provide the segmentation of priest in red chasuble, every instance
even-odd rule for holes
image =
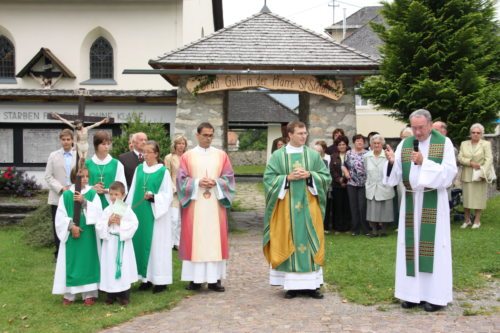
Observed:
[[[221,283],[226,275],[226,261],[229,256],[227,210],[231,205],[234,197],[235,187],[234,173],[228,155],[223,151],[211,146],[215,128],[209,123],[205,122],[199,125],[196,134],[198,145],[182,155],[177,176],[177,188],[179,201],[182,207],[181,218],[181,236],[179,248],[179,254],[182,261],[182,269],[181,280],[190,282],[186,289],[191,290],[197,290],[201,288],[201,284],[207,283],[210,290],[221,292],[225,290]]]

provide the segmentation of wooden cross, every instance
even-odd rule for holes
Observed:
[[[106,118],[102,117],[85,116],[85,112],[86,98],[89,94],[85,89],[78,89],[77,93],[79,97],[78,111],[78,115],[64,115],[65,119],[57,118],[50,114],[48,115],[48,119],[61,120],[65,121],[74,120],[72,121],[79,120],[84,124],[87,122],[99,122]],[[76,164],[76,168],[77,174],[75,182],[75,192],[81,192],[81,176],[77,173],[80,165],[80,157],[78,154],[78,150],[77,148]],[[80,202],[74,201],[74,213],[73,220],[74,224],[78,226],[80,221],[81,206]],[[114,123],[114,118],[109,118],[107,123]]]
[[[90,116],[85,116],[86,97],[90,95],[88,91],[82,88],[74,92],[79,96],[78,101],[78,115],[64,115],[65,119],[74,121],[75,120],[81,120],[83,123],[98,122],[105,118],[104,117]],[[49,113],[48,119],[59,120],[58,118],[54,117]],[[114,123],[114,118],[109,118],[109,124]]]

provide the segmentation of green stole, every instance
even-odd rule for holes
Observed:
[[[150,202],[144,199],[145,192],[149,191],[157,195],[161,185],[165,174],[166,168],[163,166],[153,173],[144,174],[142,163],[136,168],[136,175],[135,190],[133,194],[133,198],[132,209],[137,216],[139,221],[138,229],[137,230],[133,237],[133,241],[138,273],[143,277],[147,277],[147,269],[151,248],[155,220]]]
[[[115,181],[116,177],[118,163],[117,159],[112,158],[108,164],[104,165],[99,165],[95,163],[90,159],[85,161],[86,166],[89,171],[89,185],[93,186],[100,182],[104,182],[104,188],[109,188],[110,185]],[[103,210],[108,206],[110,206],[104,194],[98,194],[100,198]]]
[[[306,180],[301,181],[293,181],[289,182],[289,195],[287,196],[289,201],[291,225],[292,239],[296,250],[292,253],[290,257],[277,267],[276,270],[286,272],[309,272],[318,271],[321,266],[314,262],[314,255],[320,250],[320,241],[314,227],[309,210],[309,203],[307,194],[308,190]],[[285,171],[287,175],[297,167],[301,167],[306,170],[310,170],[308,154],[308,150],[304,148],[303,153],[294,153],[290,154],[284,153],[285,159]]]
[[[426,188],[424,191],[420,227],[419,254],[419,272],[433,273],[434,251],[435,233],[437,214],[437,207],[438,195],[437,190],[431,190]],[[415,276],[415,259],[414,246],[415,242],[414,227],[414,202],[413,194],[409,179],[411,166],[413,162],[411,160],[411,154],[413,151],[413,141],[416,137],[412,136],[404,140],[401,154],[403,174],[403,183],[406,189],[405,241],[406,253],[406,272],[407,276]],[[427,158],[437,163],[441,164],[444,151],[445,137],[436,131],[432,129],[429,151]]]
[[[66,242],[66,286],[71,287],[80,286],[95,283],[99,283],[100,279],[100,268],[97,244],[96,234],[94,225],[87,225],[83,208],[80,220],[80,227],[82,230],[79,238],[75,239],[70,234]],[[63,193],[63,198],[66,211],[68,217],[73,218],[74,212],[74,193],[68,190]],[[95,190],[91,189],[83,195],[87,201],[93,201],[96,194]]]

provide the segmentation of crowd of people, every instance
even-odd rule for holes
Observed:
[[[328,194],[324,223],[325,233],[333,232],[337,233],[348,232],[355,236],[363,234],[369,237],[387,236],[387,227],[397,221],[397,214],[405,189],[402,181],[393,187],[385,185],[383,181],[384,164],[387,160],[386,153],[387,144],[384,137],[377,132],[371,132],[366,137],[361,134],[354,135],[351,140],[346,136],[343,129],[337,127],[332,134],[333,145],[325,148],[325,141],[321,140],[314,142],[314,146],[329,169],[332,179]],[[461,228],[471,227],[475,229],[480,227],[481,211],[486,208],[487,183],[491,183],[494,172],[491,145],[488,141],[483,139],[484,127],[480,124],[473,124],[470,129],[470,139],[460,143],[460,150],[454,149],[459,172],[452,185],[462,188],[463,194],[464,222]],[[447,124],[441,121],[432,122],[432,128],[445,136],[447,135]],[[406,127],[401,130],[400,135],[401,141],[413,135],[412,127]]]
[[[490,143],[482,139],[485,130],[479,123],[470,127],[471,139],[461,143],[459,153],[446,135],[446,123],[433,121],[429,111],[420,109],[409,116],[410,126],[401,130],[401,141],[394,150],[379,133],[357,134],[349,140],[342,128],[332,132],[333,145],[329,146],[322,140],[307,146],[307,126],[298,120],[281,127],[283,136],[273,141],[273,151],[263,176],[266,204],[264,223],[263,251],[270,268],[269,284],[283,287],[287,300],[301,294],[317,299],[323,298],[321,290],[325,252],[325,232],[348,232],[353,236],[385,237],[388,233],[388,224],[397,221],[396,295],[404,309],[422,305],[425,311],[437,311],[452,300],[452,263],[451,259],[449,190],[461,166],[460,179],[463,183],[465,218],[462,228],[479,229],[481,212],[485,207],[487,184],[494,176]],[[188,140],[182,135],[174,137],[169,154],[164,158],[156,141],[148,141],[146,133],[136,133],[130,136],[130,151],[113,158],[109,153],[112,139],[108,132],[98,131],[94,136],[95,155],[79,164],[73,147],[73,131],[66,129],[60,132],[61,149],[50,155],[46,171],[46,179],[50,189],[49,200],[53,212],[56,265],[53,293],[63,295],[63,305],[73,304],[77,294],[81,294],[85,305],[94,305],[99,289],[107,293],[106,304],[129,304],[131,284],[140,282],[138,291],[164,292],[172,282],[172,250],[177,250],[182,261],[181,281],[187,281],[187,290],[199,290],[207,282],[208,289],[218,292],[226,291],[221,281],[226,278],[226,264],[229,254],[227,213],[235,194],[234,174],[227,154],[211,145],[215,129],[210,123],[201,123],[197,129],[197,146],[187,151]]]
[[[221,292],[225,290],[221,283],[225,276],[229,248],[226,209],[230,206],[234,196],[234,175],[227,154],[211,146],[214,130],[210,123],[201,123],[197,130],[198,145],[187,152],[187,139],[180,134],[172,140],[170,155],[162,156],[158,142],[148,140],[146,133],[138,132],[129,137],[129,151],[114,159],[109,153],[113,137],[106,131],[97,131],[93,139],[95,154],[89,159],[82,158],[82,152],[73,148],[74,132],[65,128],[60,134],[61,149],[51,153],[47,165],[45,178],[49,186],[49,203],[52,207],[56,266],[53,288],[53,294],[63,294],[63,305],[69,305],[75,302],[77,294],[81,294],[84,305],[91,306],[97,301],[98,289],[106,293],[106,304],[117,302],[126,306],[130,301],[130,289],[133,283],[139,282],[138,290],[143,291],[151,289],[154,294],[165,291],[172,282],[172,250],[178,250],[183,263],[181,280],[189,282],[186,289],[199,290],[204,282],[210,290]]]

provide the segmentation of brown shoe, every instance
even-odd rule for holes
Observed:
[[[73,304],[73,301],[71,301],[65,298],[63,298],[63,305],[66,306]]]
[[[96,298],[92,297],[88,297],[90,298],[86,298],[83,303],[84,303],[84,306],[91,306],[95,304],[96,300]]]
[[[121,298],[120,303],[122,306],[127,306],[129,303],[130,302],[129,299],[122,299]]]

